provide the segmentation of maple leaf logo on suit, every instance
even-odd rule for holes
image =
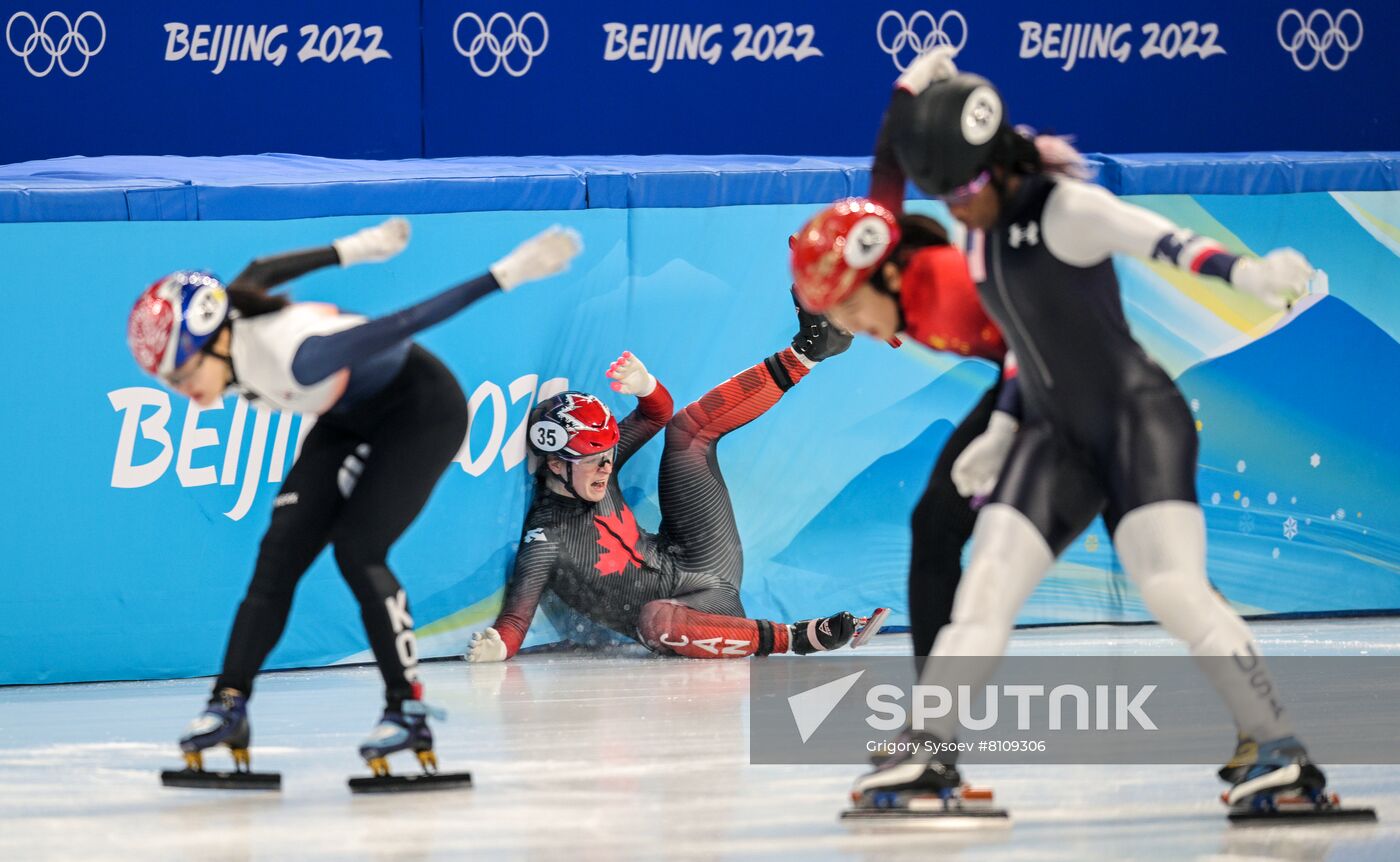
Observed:
[[[603,549],[594,567],[601,577],[621,573],[631,564],[641,567],[643,563],[642,555],[635,549],[639,538],[639,530],[635,517],[627,506],[623,505],[620,510],[608,515],[595,515],[594,520],[599,534],[598,545]]]

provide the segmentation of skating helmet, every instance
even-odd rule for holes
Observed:
[[[1003,101],[997,89],[986,79],[972,74],[963,73],[933,83],[912,99],[898,101],[893,104],[888,122],[893,149],[901,168],[920,190],[930,195],[943,195],[971,181],[994,161],[994,153],[1005,147],[1009,135],[1015,134],[1007,123]]]
[[[225,286],[215,277],[205,272],[177,271],[158,280],[139,296],[129,315],[127,341],[136,361],[147,373],[165,378],[206,346],[229,317],[229,299]]]
[[[552,455],[568,461],[577,461],[615,447],[619,439],[619,425],[609,409],[595,396],[575,391],[566,391],[547,399],[536,406],[532,412],[528,434],[529,447],[539,456]]]
[[[865,198],[848,198],[830,205],[810,220],[790,239],[792,276],[798,301],[809,312],[822,313],[846,299],[879,268],[900,242],[900,228],[894,215],[882,205]]]

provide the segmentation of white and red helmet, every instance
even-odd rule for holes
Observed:
[[[898,245],[901,234],[897,219],[886,207],[866,198],[848,198],[836,202],[813,217],[790,240],[792,277],[797,300],[809,312],[820,314],[848,298],[859,286],[870,278]]]
[[[618,423],[608,408],[596,396],[576,391],[566,391],[543,401],[532,412],[528,438],[530,448],[541,456],[552,455],[568,461],[577,461],[616,447],[620,436]]]
[[[229,301],[226,288],[220,280],[206,272],[178,271],[159,279],[140,295],[129,316],[127,340],[134,357],[143,370],[158,377],[166,377],[200,351],[213,338],[229,316]]]

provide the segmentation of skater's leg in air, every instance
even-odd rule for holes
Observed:
[[[638,627],[638,634],[643,643],[655,652],[695,658],[738,658],[791,652],[803,655],[840,648],[847,644],[855,634],[858,621],[847,611],[832,616],[789,624],[742,617],[742,608],[719,606],[713,611],[699,610],[691,604],[706,606],[705,596],[688,595],[677,599],[655,600],[644,606]]]
[[[685,570],[712,574],[738,587],[742,574],[742,548],[729,496],[716,455],[716,444],[722,436],[759,417],[771,407],[819,361],[847,349],[851,337],[830,326],[822,317],[799,311],[799,330],[791,346],[723,382],[675,415],[667,427],[659,480],[659,500],[662,517],[661,533],[678,546],[680,560]]]

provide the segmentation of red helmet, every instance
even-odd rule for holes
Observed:
[[[792,273],[797,299],[808,312],[822,313],[849,297],[861,283],[865,282],[889,256],[900,240],[900,229],[894,215],[882,205],[866,198],[847,198],[831,205],[812,218],[790,241]]]
[[[619,439],[619,427],[610,410],[595,396],[575,391],[566,391],[547,399],[536,406],[531,416],[528,438],[530,448],[541,456],[552,455],[570,461],[576,461],[615,447]]]

